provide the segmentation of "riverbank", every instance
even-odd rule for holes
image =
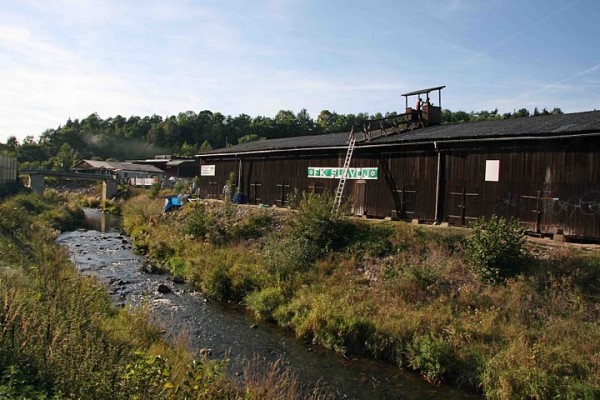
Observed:
[[[568,249],[546,250],[538,258],[530,251],[521,266],[508,276],[483,274],[465,249],[465,232],[451,229],[429,229],[402,223],[371,223],[350,220],[330,213],[330,203],[312,196],[299,203],[299,211],[292,212],[199,202],[167,215],[162,214],[160,202],[142,195],[134,198],[124,206],[125,224],[137,247],[175,275],[181,276],[214,298],[242,303],[255,312],[258,319],[272,321],[293,331],[298,337],[341,352],[365,354],[417,371],[432,382],[450,382],[466,390],[481,391],[488,398],[547,398],[551,397],[594,398],[600,394],[600,358],[599,293],[600,259],[597,252],[582,252]]]
[[[105,287],[94,278],[80,275],[71,262],[66,250],[57,246],[55,240],[61,230],[72,230],[80,227],[84,216],[76,198],[66,198],[48,189],[43,197],[27,192],[0,201],[0,333],[0,398],[45,398],[149,399],[204,398],[208,399],[237,398],[283,398],[294,399],[304,393],[293,376],[279,365],[249,365],[240,381],[229,380],[225,375],[226,362],[195,358],[182,346],[174,347],[163,341],[161,330],[149,322],[147,311],[142,308],[115,308],[107,295]],[[316,389],[305,394],[309,398],[327,398],[327,394]]]

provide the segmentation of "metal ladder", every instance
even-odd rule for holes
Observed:
[[[347,178],[349,166],[351,161],[356,139],[354,135],[354,127],[352,127],[349,137],[349,142],[345,160],[344,163],[341,177],[340,177],[336,191],[332,212],[337,213],[341,204],[342,196],[344,191],[345,183]]]

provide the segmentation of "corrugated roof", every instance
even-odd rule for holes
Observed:
[[[166,165],[171,166],[179,166],[184,164],[188,164],[193,165],[196,163],[196,160],[192,159],[193,160],[187,159],[178,159],[174,160],[171,160],[166,163]]]
[[[375,138],[368,142],[362,141],[356,143],[357,148],[375,145],[388,145],[417,143],[466,139],[471,140],[495,138],[542,138],[546,137],[572,135],[583,133],[600,133],[600,111],[590,111],[577,113],[477,122],[441,125]],[[304,136],[257,141],[209,151],[198,155],[199,158],[225,155],[246,154],[279,151],[292,151],[317,149],[333,149],[347,146],[349,132],[323,135]],[[362,132],[356,133],[358,139],[362,138]],[[374,130],[373,135],[378,131]]]
[[[403,133],[391,136],[374,139],[370,143],[398,143],[427,142],[466,139],[473,140],[491,138],[521,138],[525,137],[540,138],[562,135],[571,135],[583,133],[593,133],[600,132],[600,111],[586,112],[500,120],[494,121],[484,121],[468,123],[435,126]]]
[[[424,89],[418,90],[402,94],[402,96],[408,96],[422,94],[430,93],[432,91],[440,90],[446,87],[444,86],[437,86],[439,87],[435,87]]]
[[[224,154],[237,154],[280,150],[285,151],[299,150],[321,148],[329,148],[342,147],[347,145],[348,133],[335,133],[335,134],[301,136],[294,137],[255,141],[233,146],[213,150],[203,153],[197,156],[214,156]]]
[[[113,170],[121,170],[143,172],[158,174],[162,174],[165,172],[152,165],[136,164],[128,162],[119,162],[91,160],[82,160],[78,165],[82,163],[86,163],[93,168]]]

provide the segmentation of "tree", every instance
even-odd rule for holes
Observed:
[[[335,126],[335,123],[337,119],[337,113],[333,113],[328,110],[322,110],[319,114],[317,118],[317,124],[323,133],[332,133]]]
[[[200,145],[199,152],[204,152],[212,150],[213,148],[210,143],[206,140]]]
[[[78,152],[72,149],[68,143],[64,143],[60,148],[60,149],[53,161],[52,166],[54,170],[65,171],[69,171],[81,158]]]
[[[514,113],[514,117],[517,118],[521,118],[528,117],[530,116],[530,112],[525,108],[521,108],[523,109],[520,109]]]
[[[6,146],[10,149],[17,151],[20,145],[18,140],[15,136],[11,136],[7,139],[6,144]]]
[[[299,129],[299,125],[295,115],[292,111],[288,110],[280,110],[276,115],[274,119],[275,127],[275,137],[287,137],[296,136],[302,134],[301,130]]]
[[[238,143],[240,144],[250,142],[261,140],[263,140],[266,138],[262,137],[261,137],[255,134],[249,134],[239,138],[239,139]]]
[[[182,157],[192,157],[196,154],[196,150],[194,146],[187,143],[187,142],[183,142],[185,143],[181,146],[179,153]]]
[[[300,112],[296,115],[296,119],[299,127],[301,131],[307,133],[305,134],[313,133],[315,129],[315,122],[314,122],[305,108],[304,108],[300,110]]]
[[[229,130],[231,141],[239,143],[240,138],[248,134],[251,129],[252,119],[249,115],[245,114],[241,114],[234,118],[228,117],[227,119],[227,123]]]
[[[23,141],[23,143],[20,147],[19,152],[20,153],[18,159],[19,163],[28,162],[39,162],[43,161],[47,159],[47,155],[43,149],[39,144],[35,142],[33,136],[27,136]]]

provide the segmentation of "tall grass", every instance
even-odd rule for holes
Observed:
[[[110,302],[104,287],[92,278],[80,276],[70,261],[66,251],[54,245],[58,229],[72,228],[80,212],[71,203],[54,193],[44,197],[30,194],[16,196],[0,203],[0,242],[3,250],[0,254],[0,398],[72,399],[178,399],[182,398],[237,399],[248,398],[250,393],[266,393],[273,383],[274,375],[254,376],[246,383],[229,380],[225,373],[226,361],[196,359],[184,349],[170,346],[161,339],[160,331],[149,322],[147,311],[143,309],[116,309]],[[277,372],[283,380],[279,385],[291,387],[284,394],[290,398],[303,397],[295,379],[287,371]],[[149,215],[139,211],[142,221]]]
[[[515,224],[510,226],[510,242],[502,238],[506,229],[498,220],[492,228],[483,221],[472,237],[464,230],[421,227],[400,223],[353,221],[331,211],[331,198],[310,195],[299,200],[297,211],[269,213],[271,226],[253,230],[254,234],[244,237],[234,235],[232,227],[250,225],[260,211],[229,204],[227,214],[213,202],[201,206],[202,234],[173,237],[172,232],[185,227],[196,206],[164,218],[150,228],[145,238],[150,254],[164,261],[177,257],[184,263],[187,278],[215,298],[244,302],[260,319],[271,320],[295,332],[298,337],[343,352],[357,352],[413,369],[432,382],[449,382],[495,399],[524,398],[599,398],[600,391],[600,254],[580,253],[575,250],[544,250],[541,257],[525,256],[528,248]],[[512,246],[509,251],[501,250],[507,245]]]

